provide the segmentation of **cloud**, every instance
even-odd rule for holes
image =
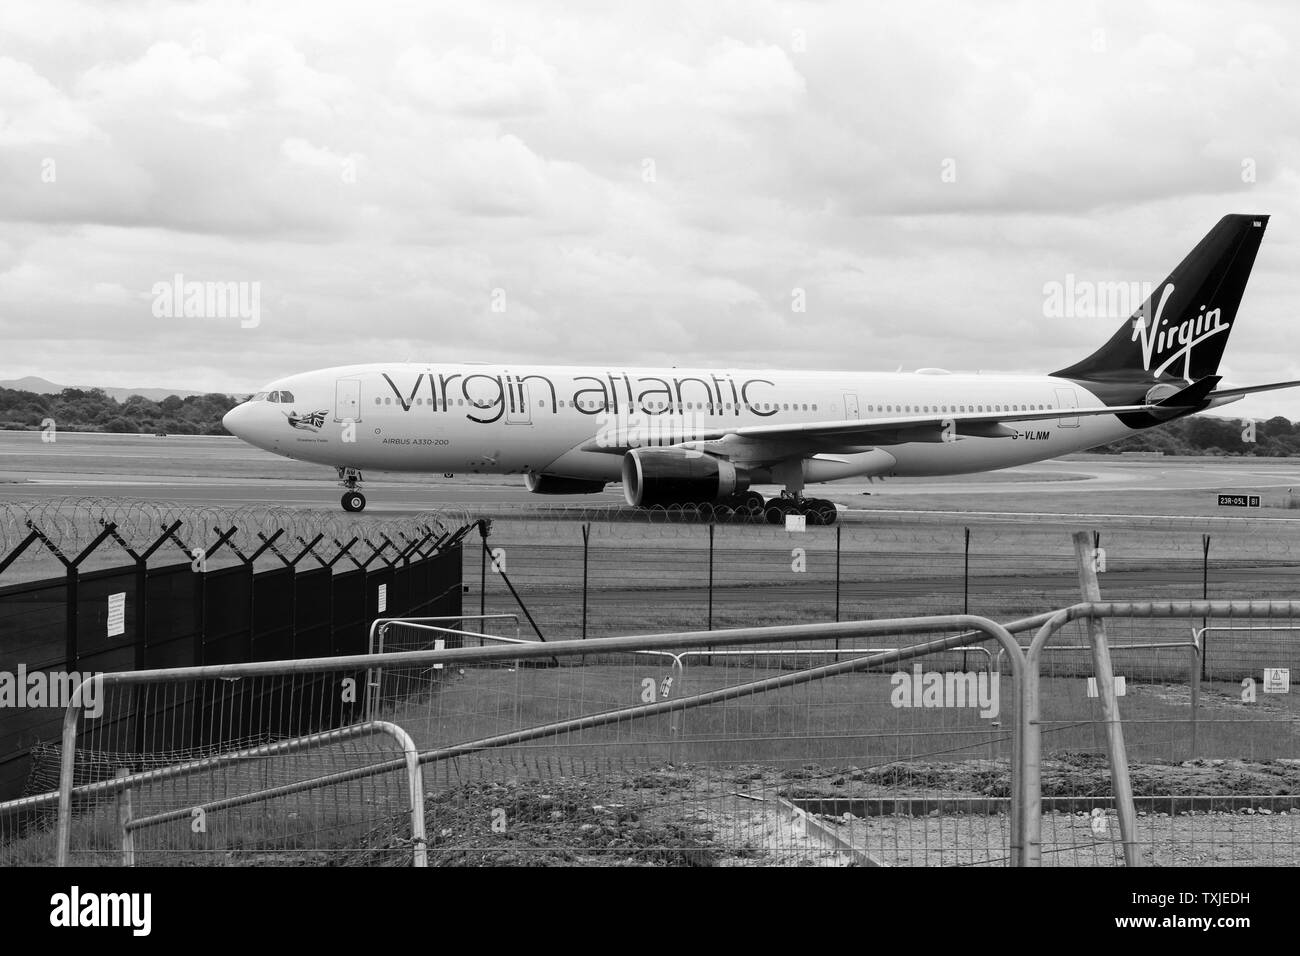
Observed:
[[[0,147],[46,146],[55,144],[80,141],[96,133],[95,126],[73,101],[37,72],[31,65],[0,55]]]
[[[1042,285],[1067,273],[1158,281],[1225,211],[1274,214],[1227,358],[1244,381],[1274,376],[1299,280],[1288,266],[1300,235],[1297,10],[1237,0],[1190,17],[1171,17],[1162,2],[1057,9],[1011,2],[874,9],[851,3],[668,4],[580,13],[556,1],[493,0],[455,10],[393,4],[380,16],[346,3],[124,5],[110,8],[56,0],[47,7],[0,7],[6,50],[0,62],[0,332],[6,335],[5,374],[245,390],[290,370],[416,353],[428,359],[745,365],[876,370],[925,365],[1030,370],[1059,367],[1105,337],[1096,327],[1043,320]],[[256,331],[196,322],[161,324],[148,312],[148,289],[177,272],[205,280],[262,282],[265,319]],[[492,290],[507,290],[509,310],[491,312]]]
[[[545,111],[555,97],[554,70],[537,56],[522,51],[506,59],[494,59],[490,56],[456,49],[438,55],[423,47],[413,47],[401,53],[394,66],[394,85],[399,93],[433,110],[487,117],[504,117]]]
[[[784,50],[773,45],[749,46],[728,37],[711,49],[698,78],[700,99],[706,108],[744,115],[756,115],[788,113],[795,109],[805,90],[805,82]]]
[[[95,65],[82,75],[80,89],[91,98],[137,109],[149,103],[171,103],[173,108],[183,105],[206,107],[234,101],[249,88],[248,80],[226,64],[204,52],[202,47],[186,47],[174,41],[165,41],[153,45],[139,58],[130,62]]]

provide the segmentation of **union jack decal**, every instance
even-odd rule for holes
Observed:
[[[306,415],[299,415],[295,412],[290,412],[286,414],[289,425],[294,428],[316,431],[322,427],[328,410],[318,410]]]

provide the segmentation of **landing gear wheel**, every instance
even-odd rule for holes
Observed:
[[[365,509],[366,501],[364,495],[356,491],[348,491],[342,497],[342,507],[347,512],[360,512]]]
[[[720,520],[731,520],[742,522],[755,517],[763,517],[765,501],[761,495],[755,492],[733,494],[721,499],[714,504],[715,510],[720,516]]]
[[[784,525],[786,515],[794,512],[793,503],[786,499],[773,499],[768,502],[764,513],[767,523],[774,525]]]
[[[825,499],[810,499],[805,502],[805,511],[810,525],[828,526],[834,524],[838,515],[838,511],[833,503]]]

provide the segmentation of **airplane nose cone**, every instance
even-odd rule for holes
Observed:
[[[222,423],[226,430],[237,437],[246,438],[249,412],[248,404],[244,403],[233,408],[223,416]]]

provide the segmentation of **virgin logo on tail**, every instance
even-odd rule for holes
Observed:
[[[1142,314],[1134,319],[1132,341],[1140,341],[1144,368],[1158,377],[1180,358],[1184,360],[1183,378],[1191,384],[1190,363],[1193,347],[1219,333],[1227,333],[1232,323],[1222,321],[1220,309],[1205,310],[1204,306],[1196,317],[1170,327],[1162,312],[1175,287],[1171,282],[1164,287],[1152,322],[1146,323]],[[1161,359],[1161,364],[1153,370],[1152,362]]]

